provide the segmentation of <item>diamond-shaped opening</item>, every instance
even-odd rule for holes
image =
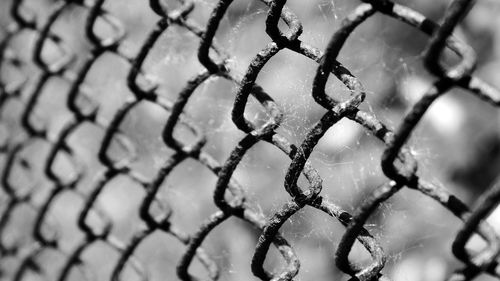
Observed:
[[[15,55],[23,64],[22,75],[24,75],[32,82],[36,81],[36,79],[33,79],[35,74],[39,74],[41,71],[35,63],[33,59],[34,45],[35,40],[37,39],[38,33],[33,31],[29,29],[23,29],[13,37],[11,39],[9,42],[9,48],[14,51]]]
[[[153,178],[160,168],[168,159],[174,155],[174,151],[166,146],[162,139],[162,135],[165,124],[169,114],[165,109],[156,104],[148,102],[141,102],[129,110],[119,127],[120,131],[126,136],[135,149],[137,158],[130,160],[133,160],[130,166],[132,170],[137,172],[149,179]],[[194,136],[183,124],[178,124],[174,130],[174,137],[186,145],[191,145],[194,141]],[[112,155],[112,149],[117,147],[112,145],[109,154]],[[112,141],[118,141],[115,134]]]
[[[87,270],[91,272],[96,280],[111,280],[112,271],[118,260],[121,253],[115,248],[106,242],[99,240],[87,246],[80,256],[80,258],[83,262]],[[78,271],[78,269],[72,267],[72,271]]]
[[[213,203],[213,193],[217,177],[201,164],[194,160],[188,159],[179,164],[163,182],[157,194],[158,200],[168,202],[172,212],[170,221],[182,230],[190,233],[196,230],[199,225],[211,214],[218,210]]]
[[[90,48],[90,43],[85,33],[85,28],[87,21],[88,13],[89,9],[80,5],[75,3],[66,6],[64,10],[53,24],[50,31],[60,37],[62,42],[66,45],[77,58],[79,63],[87,59]],[[74,64],[71,69],[77,70],[80,69],[80,65]]]
[[[69,82],[61,78],[50,78],[44,85],[38,97],[37,102],[33,110],[33,114],[30,114],[30,123],[37,123],[41,122],[45,124],[50,135],[56,136],[59,135],[64,125],[68,123],[73,117],[66,105],[67,97],[71,85]]]
[[[85,237],[77,225],[78,218],[83,208],[84,200],[80,194],[67,190],[63,190],[58,193],[50,203],[48,211],[42,219],[44,224],[49,224],[54,226],[52,231],[56,231],[57,242],[62,249],[71,249],[77,245]]]
[[[1,138],[5,138],[8,143],[12,144],[18,143],[24,139],[26,133],[20,123],[22,113],[24,109],[25,104],[18,99],[7,99],[3,105],[1,109],[0,117],[3,121],[2,123],[5,127],[5,134]]]
[[[14,91],[20,90],[24,83],[29,77],[24,72],[23,65],[19,66],[16,64],[19,58],[15,56],[12,51],[12,61],[7,60],[2,63],[0,68],[0,72],[4,86],[5,91],[2,95],[12,94],[16,93]]]
[[[159,18],[151,10],[149,6],[142,3],[132,1],[123,6],[123,1],[117,0],[110,0],[104,2],[102,9],[107,11],[111,11],[112,16],[114,17],[126,27],[127,33],[126,39],[125,39],[120,48],[127,48],[126,53],[131,53],[136,54],[142,43],[153,27],[155,23]],[[95,29],[96,33],[99,35],[105,31]],[[98,19],[97,25],[98,23],[97,29],[101,24]],[[108,35],[106,33],[102,35]],[[169,2],[173,0],[168,0]]]
[[[53,163],[51,169],[57,176],[60,181],[65,185],[69,184],[75,181],[78,177],[81,172],[82,174],[81,168],[82,169],[76,161],[73,155],[71,155],[66,152],[60,150],[56,155]]]
[[[143,224],[139,216],[139,209],[141,204],[144,199],[145,193],[144,187],[126,175],[117,175],[117,176],[109,180],[100,192],[94,205],[92,208],[99,208],[110,220],[112,224],[111,234],[119,240],[126,244],[129,242],[132,237],[139,229]]]
[[[200,64],[195,54],[199,45],[199,38],[189,30],[172,23],[160,36],[150,50],[148,50],[147,56],[140,68],[140,72],[136,80],[137,84],[142,88],[147,89],[151,85],[158,85],[158,93],[169,98],[181,91],[183,84],[178,81],[186,81],[200,72],[204,69]],[[140,41],[131,42],[128,40],[125,42],[137,45],[137,51],[141,48],[144,43],[146,38]],[[148,29],[141,37],[148,36],[152,32]],[[131,69],[128,66],[127,70]]]
[[[25,155],[18,153],[13,156],[13,161],[8,168],[9,172],[7,175],[7,184],[17,196],[22,197],[37,191],[36,188],[40,181],[40,177],[39,170],[36,169],[37,167],[33,158],[29,158]]]
[[[48,280],[57,280],[67,260],[67,255],[59,249],[43,248],[35,257],[35,262],[42,270],[42,275]]]
[[[90,89],[88,92],[89,98],[99,104],[98,119],[110,122],[117,111],[125,102],[133,96],[127,85],[127,77],[129,69],[129,63],[122,58],[112,53],[107,52],[101,55],[92,65],[85,78],[84,83]],[[109,71],[109,69],[113,69],[113,71]]]
[[[177,277],[176,268],[182,255],[187,247],[173,236],[160,230],[156,230],[144,239],[135,250],[134,254],[145,266],[146,271],[149,272],[151,280],[160,280],[166,276],[170,276],[175,280]],[[196,257],[189,269],[190,273],[198,277],[202,277],[207,276],[207,271]],[[130,262],[128,262],[126,268],[131,267]]]
[[[98,158],[99,149],[102,144],[102,139],[104,135],[104,129],[93,123],[87,122],[80,124],[65,141],[73,152],[73,157],[83,164],[85,171],[84,177],[78,182],[77,189],[87,195],[91,191],[98,174],[102,172],[105,168]]]
[[[98,207],[93,207],[89,209],[84,218],[84,225],[90,229],[90,234],[93,235],[100,236],[106,234],[106,231],[108,231],[109,223],[112,223],[106,213],[105,213]],[[87,231],[86,229],[82,229],[83,231]]]
[[[20,203],[13,205],[9,205],[5,211],[9,213],[7,223],[4,228],[2,238],[1,244],[8,249],[14,248],[18,246],[29,245],[30,242],[33,241],[32,234],[37,212],[34,208],[27,203]],[[3,213],[4,215],[7,213]]]

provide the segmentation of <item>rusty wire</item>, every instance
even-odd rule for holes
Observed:
[[[286,6],[286,0],[261,0],[269,7],[266,22],[266,32],[272,40],[253,58],[242,78],[231,70],[224,51],[213,42],[220,24],[233,0],[218,0],[204,29],[188,19],[195,6],[195,2],[183,0],[177,9],[172,10],[160,0],[149,0],[150,7],[160,18],[143,43],[137,56],[132,57],[119,49],[126,35],[125,27],[111,12],[103,8],[104,0],[62,0],[53,2],[48,19],[41,24],[24,0],[12,1],[10,12],[12,23],[4,28],[0,49],[0,66],[19,73],[21,77],[12,82],[0,76],[0,122],[8,100],[16,100],[24,106],[20,119],[25,137],[20,140],[7,138],[0,148],[6,159],[1,175],[1,186],[7,198],[0,217],[0,261],[14,256],[22,260],[13,276],[4,276],[16,280],[22,280],[27,274],[36,274],[40,280],[49,279],[37,262],[42,251],[51,250],[64,256],[65,261],[55,280],[68,280],[72,271],[77,269],[87,276],[92,276],[92,269],[86,267],[82,254],[95,243],[103,243],[116,250],[120,256],[113,269],[112,280],[120,280],[128,265],[143,280],[148,280],[148,273],[133,253],[141,243],[156,230],[167,233],[187,246],[177,268],[177,276],[182,280],[199,280],[188,270],[195,257],[206,267],[208,280],[217,280],[220,274],[218,266],[201,246],[208,234],[231,217],[237,217],[261,231],[252,260],[251,269],[254,275],[263,280],[292,280],[299,272],[300,262],[292,246],[280,233],[280,227],[302,208],[311,207],[326,213],[346,227],[335,254],[336,266],[355,280],[388,279],[382,273],[387,257],[379,243],[363,226],[372,213],[386,200],[405,187],[414,189],[434,199],[465,223],[452,246],[453,254],[464,263],[464,267],[453,274],[449,280],[468,280],[484,272],[500,278],[500,269],[497,258],[500,253],[500,238],[484,220],[499,202],[499,185],[491,187],[472,211],[456,197],[443,188],[420,178],[417,171],[418,163],[406,145],[414,129],[431,104],[453,87],[460,87],[495,107],[500,104],[498,91],[473,75],[476,58],[472,48],[452,36],[453,30],[470,9],[475,1],[453,0],[439,25],[408,7],[385,0],[364,0],[343,20],[339,29],[333,34],[324,52],[300,40],[302,25],[298,17]],[[359,108],[365,98],[365,89],[359,80],[337,60],[345,42],[356,28],[377,12],[416,28],[430,37],[423,61],[427,69],[437,78],[432,88],[414,105],[398,127],[393,131],[374,115]],[[344,118],[355,121],[386,145],[380,164],[388,182],[376,188],[351,215],[321,195],[322,179],[308,159],[327,130]],[[258,75],[269,60],[285,48],[318,63],[311,97],[327,111],[307,134],[302,143],[295,145],[277,131],[284,117],[279,105],[256,82]],[[231,121],[245,134],[224,163],[219,163],[203,149],[206,142],[204,132],[186,117],[184,110],[195,90],[211,77],[224,78],[237,86]],[[193,159],[212,171],[218,177],[212,199],[219,210],[208,217],[195,233],[185,234],[169,220],[173,210],[156,199],[160,187],[174,169],[187,159]],[[170,101],[158,94],[156,85],[137,81],[144,76],[142,65],[162,34],[172,25],[184,28],[200,38],[198,60],[206,68],[187,82],[174,101]],[[258,142],[265,142],[279,149],[291,159],[283,187],[291,197],[273,214],[267,217],[259,210],[257,202],[250,202],[233,175],[244,155]],[[129,167],[136,152],[120,125],[132,109],[143,103],[154,103],[170,114],[162,132],[163,142],[176,153],[167,159],[152,180],[146,179]],[[99,104],[86,93],[85,78],[95,62],[102,56],[111,53],[131,65],[126,82],[134,98],[121,105],[110,122],[98,119]],[[121,241],[112,235],[113,222],[96,202],[106,184],[119,176],[126,176],[144,188],[146,195],[138,211],[145,225],[128,241]],[[51,206],[60,194],[71,190],[85,202],[79,213],[78,227],[86,236],[72,252],[66,252],[60,247],[57,235],[49,235],[42,229],[47,228]],[[68,144],[69,137],[84,123],[91,123],[104,131],[97,158],[105,168],[98,176],[87,195],[75,189],[87,171]],[[73,116],[56,136],[48,134],[48,124],[35,122],[37,102],[49,80],[56,77],[69,82],[66,105]],[[79,68],[73,68],[75,54],[53,29],[54,24],[66,10],[75,6],[88,10],[84,35],[93,48]],[[34,202],[38,182],[32,182],[26,187],[19,188],[12,183],[13,169],[21,168],[28,178],[34,168],[25,162],[22,151],[36,141],[45,142],[50,148],[42,171],[53,185],[43,202]],[[4,237],[10,221],[21,204],[27,206],[37,213],[33,230],[34,245],[8,244]],[[10,48],[10,41],[27,30],[37,35],[33,47],[33,61],[41,74],[37,77],[24,76],[27,61]],[[262,126],[244,118],[250,95],[259,102],[269,118]],[[282,272],[273,273],[263,267],[271,245],[277,248],[287,265]],[[350,99],[340,100],[325,91],[325,86],[331,74],[351,91]],[[364,266],[351,262],[348,256],[357,239],[371,255],[373,262]],[[59,175],[53,166],[58,155],[66,155],[75,173],[69,178]],[[479,253],[469,253],[464,246],[475,232],[489,244]],[[129,159],[114,160],[109,154],[112,141],[117,141],[130,155]],[[440,57],[446,47],[462,59],[453,67],[442,65]],[[180,127],[186,128],[197,138],[190,142],[175,137],[174,131]],[[113,33],[104,38],[95,32],[96,21],[103,21]],[[51,62],[42,54],[49,43],[59,56]],[[100,227],[87,223],[91,215],[97,215]],[[303,173],[309,186],[298,187],[298,179]],[[152,215],[153,205],[161,207],[161,215]],[[277,26],[282,19],[289,29],[284,32]],[[33,79],[34,88],[26,88],[26,81]],[[88,101],[86,108],[79,104],[82,98]],[[210,57],[211,48],[219,58]]]

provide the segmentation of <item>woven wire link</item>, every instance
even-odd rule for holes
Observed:
[[[0,151],[5,160],[0,172],[4,200],[0,215],[0,263],[5,264],[9,258],[19,260],[18,266],[11,272],[1,268],[0,277],[15,280],[33,277],[37,280],[70,280],[75,271],[86,279],[95,281],[95,270],[83,256],[86,251],[96,245],[106,245],[120,256],[112,271],[112,280],[121,280],[132,271],[139,280],[149,280],[144,264],[135,254],[136,249],[155,232],[165,233],[185,245],[185,250],[177,266],[177,277],[182,280],[219,279],[219,266],[202,247],[205,237],[232,216],[261,231],[250,266],[254,275],[263,280],[293,280],[299,272],[300,261],[292,246],[280,233],[281,226],[302,208],[315,208],[341,223],[346,228],[335,254],[336,266],[355,280],[386,280],[383,270],[387,257],[379,242],[362,226],[382,203],[405,187],[416,190],[438,202],[465,223],[453,242],[452,253],[465,265],[451,276],[449,280],[468,280],[484,272],[500,278],[500,269],[497,258],[500,253],[500,238],[484,220],[500,202],[500,185],[491,187],[472,210],[444,188],[419,177],[418,164],[407,143],[422,117],[435,100],[456,86],[496,107],[500,104],[500,92],[474,75],[476,57],[471,47],[453,37],[452,31],[475,3],[470,0],[453,0],[439,25],[411,8],[386,0],[363,0],[342,22],[323,51],[301,40],[302,26],[300,19],[286,5],[287,0],[261,0],[268,8],[265,31],[272,40],[253,58],[242,77],[230,68],[229,55],[214,42],[220,23],[233,1],[218,0],[204,28],[191,20],[189,15],[197,8],[194,1],[180,0],[177,7],[171,8],[160,0],[149,0],[149,7],[160,17],[135,56],[128,55],[122,48],[126,33],[124,25],[112,12],[104,9],[105,0],[61,0],[48,4],[49,12],[45,21],[38,20],[36,8],[20,0],[15,0],[10,7],[11,24],[3,26],[0,50],[0,68],[16,74],[15,79],[3,73],[0,79],[0,122],[7,122],[3,116],[11,102],[22,106],[20,134],[12,132],[0,138]],[[391,129],[371,113],[361,110],[366,91],[361,82],[337,60],[346,41],[357,27],[377,13],[393,18],[426,34],[430,38],[422,61],[436,80],[430,89],[410,110],[395,130]],[[351,215],[322,195],[322,178],[308,159],[327,130],[343,119],[351,119],[386,145],[380,164],[388,182],[377,187]],[[264,66],[282,50],[292,51],[319,64],[313,82],[312,99],[327,111],[308,132],[302,143],[295,144],[277,131],[284,118],[284,113],[270,95],[256,81]],[[226,161],[220,164],[205,148],[206,137],[184,110],[196,90],[212,77],[225,79],[237,88],[232,109],[232,121],[245,135],[232,150]],[[157,197],[161,185],[167,181],[173,170],[187,160],[194,160],[212,172],[217,178],[212,200],[219,210],[207,217],[194,233],[185,233],[169,219],[174,211]],[[197,56],[205,70],[193,74],[172,102],[158,94],[158,86],[144,78],[143,64],[161,36],[172,26],[181,27],[201,39]],[[233,175],[245,154],[259,142],[269,143],[291,159],[283,184],[290,199],[267,218],[255,202],[251,201]],[[155,104],[169,115],[160,134],[165,145],[172,151],[152,178],[145,177],[131,167],[138,151],[120,126],[133,110],[143,104]],[[107,184],[120,177],[125,177],[142,187],[145,193],[138,212],[143,223],[131,238],[125,241],[113,234],[114,222],[97,202]],[[125,83],[133,96],[121,105],[109,121],[99,117],[99,103],[85,79],[99,58],[112,54],[130,66]],[[50,209],[62,195],[70,193],[84,202],[78,212],[78,228],[84,236],[76,247],[68,252],[61,244],[61,233],[50,217]],[[103,168],[84,192],[79,189],[85,175],[94,171],[85,165],[69,143],[72,135],[83,126],[89,124],[101,130],[103,135],[97,157]],[[69,84],[65,99],[70,116],[55,135],[50,133],[50,124],[38,115],[37,107],[44,90],[55,78]],[[53,27],[72,9],[85,9],[84,39],[92,48],[87,55],[75,54]],[[33,222],[28,222],[33,243],[26,245],[10,239],[8,233],[15,225],[16,212],[24,207],[35,214]],[[251,95],[269,116],[263,124],[255,124],[244,116]],[[22,57],[11,46],[16,37],[26,33],[33,34],[31,58]],[[286,264],[281,272],[268,271],[263,266],[272,244],[277,249]],[[351,92],[349,99],[340,100],[325,90],[329,76],[342,82]],[[368,265],[356,264],[348,258],[356,239],[369,252],[372,260]],[[47,149],[41,169],[28,162],[27,152],[34,143],[42,143]],[[464,246],[476,232],[488,243],[482,252],[471,253]],[[39,265],[47,251],[62,258],[60,266],[51,270]],[[447,48],[462,58],[454,67],[440,64],[442,53]],[[195,276],[188,270],[196,258],[206,268],[206,277]],[[127,158],[115,159],[111,154],[112,146],[120,146]],[[61,157],[67,160],[66,170],[61,174],[54,163]],[[177,130],[187,130],[194,138],[178,137]],[[96,32],[98,23],[109,31],[105,36]],[[307,178],[308,186],[298,186],[301,173]],[[45,184],[36,181],[36,173],[42,173],[47,180]],[[35,68],[39,75],[29,76],[29,68]],[[289,27],[282,31],[278,24],[281,20]]]

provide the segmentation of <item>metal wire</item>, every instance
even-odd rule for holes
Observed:
[[[177,266],[177,276],[182,280],[200,280],[188,270],[196,258],[205,266],[209,280],[217,280],[220,274],[218,266],[201,246],[207,235],[231,217],[236,217],[261,231],[251,264],[252,274],[263,280],[292,280],[299,272],[300,262],[292,246],[280,233],[281,226],[301,208],[315,208],[337,220],[346,228],[335,254],[336,266],[355,280],[389,279],[382,272],[387,257],[379,243],[363,226],[367,220],[381,204],[403,188],[414,189],[435,200],[465,223],[453,243],[453,254],[465,265],[451,276],[449,280],[469,280],[483,272],[499,278],[500,270],[497,257],[500,253],[500,238],[484,220],[499,202],[499,185],[486,192],[472,211],[460,200],[443,188],[420,178],[417,171],[418,163],[406,145],[419,121],[435,100],[454,87],[460,87],[495,107],[500,105],[500,92],[473,75],[476,58],[472,48],[453,37],[452,32],[474,3],[470,0],[453,0],[439,25],[411,8],[385,0],[363,0],[342,22],[340,27],[332,36],[324,52],[300,40],[302,25],[298,17],[286,6],[286,0],[261,0],[269,7],[266,22],[266,32],[272,40],[253,58],[242,78],[233,72],[225,57],[225,51],[213,43],[219,26],[233,0],[218,0],[206,26],[202,28],[189,18],[196,4],[188,0],[182,1],[177,9],[171,9],[160,0],[149,0],[150,9],[160,17],[134,58],[120,49],[126,36],[124,25],[109,11],[103,8],[105,0],[61,0],[52,2],[47,20],[41,25],[29,4],[19,0],[12,2],[10,10],[11,24],[5,27],[0,47],[0,67],[19,74],[17,79],[0,76],[0,122],[10,100],[19,102],[23,109],[20,118],[24,138],[4,137],[0,149],[6,160],[1,172],[1,187],[7,198],[0,217],[0,262],[13,257],[22,260],[11,277],[0,271],[0,277],[21,280],[33,273],[40,280],[68,280],[75,269],[91,279],[93,269],[87,267],[83,255],[86,250],[99,243],[109,246],[120,254],[112,272],[112,280],[121,280],[126,268],[131,268],[143,280],[148,280],[148,272],[134,253],[141,243],[156,231],[167,233],[185,245],[185,251]],[[430,37],[423,60],[426,67],[437,79],[432,87],[411,109],[397,128],[392,130],[374,115],[359,109],[365,98],[365,90],[361,82],[338,61],[338,56],[346,41],[357,27],[378,12],[419,30]],[[377,187],[351,215],[321,195],[322,179],[308,159],[327,130],[344,118],[354,121],[386,145],[380,164],[388,182]],[[327,111],[308,133],[302,143],[296,145],[277,132],[284,117],[279,105],[256,81],[263,67],[277,54],[286,49],[318,63],[313,85],[312,98]],[[206,136],[185,114],[184,109],[197,88],[211,77],[222,77],[237,86],[232,113],[232,122],[245,134],[224,163],[218,163],[204,148]],[[188,159],[198,161],[218,177],[212,200],[219,210],[213,214],[192,234],[184,233],[169,220],[173,211],[156,198],[160,188],[175,168]],[[181,27],[199,37],[198,61],[206,68],[188,81],[172,103],[157,93],[156,84],[142,85],[138,80],[145,76],[142,66],[160,38],[172,26]],[[284,188],[291,197],[268,218],[247,197],[233,175],[246,152],[259,142],[265,142],[279,149],[291,159],[285,178]],[[120,126],[133,109],[144,103],[156,104],[170,114],[162,132],[163,143],[176,153],[164,160],[160,171],[151,179],[146,179],[131,168],[136,149]],[[130,65],[126,83],[135,98],[122,104],[109,123],[98,118],[99,102],[93,100],[86,90],[85,79],[96,61],[106,54],[113,54]],[[144,225],[129,241],[122,241],[112,235],[113,221],[96,203],[106,185],[119,176],[125,176],[144,188],[146,195],[138,210]],[[72,252],[64,252],[57,234],[46,234],[50,226],[50,208],[61,195],[69,190],[85,202],[79,212],[78,227],[85,237]],[[97,158],[105,168],[86,194],[76,189],[89,169],[81,163],[68,142],[71,135],[85,124],[93,124],[104,131]],[[37,121],[37,105],[42,92],[53,77],[69,82],[66,104],[72,116],[56,136],[49,134],[49,124]],[[76,7],[86,9],[85,38],[93,49],[76,68],[75,55],[64,40],[54,30],[55,23],[70,9]],[[25,161],[23,150],[37,141],[48,145],[49,149],[42,171],[53,185],[44,200],[36,200],[39,184],[29,179],[35,168]],[[9,243],[6,237],[17,209],[26,206],[36,212],[32,233],[35,243],[31,245]],[[28,78],[26,69],[29,59],[21,57],[10,47],[13,40],[25,32],[36,33],[32,58],[41,75]],[[48,276],[39,263],[42,253],[48,250],[61,254],[65,260],[55,276]],[[251,95],[256,99],[270,117],[262,126],[245,118],[245,111]],[[272,273],[263,267],[271,245],[276,247],[286,264],[282,272]],[[351,97],[343,101],[325,91],[325,85],[331,76],[341,81],[351,92]],[[351,262],[348,257],[357,239],[370,254],[373,262],[363,266]],[[470,253],[464,246],[475,232],[489,244],[482,252]],[[67,157],[74,172],[71,177],[60,174],[54,166],[57,157]],[[446,47],[462,58],[456,66],[448,67],[439,62]],[[129,159],[116,160],[109,155],[113,141],[118,143],[130,155]],[[187,128],[197,139],[189,142],[173,135],[180,127]],[[22,187],[16,186],[14,172],[20,169],[29,182]],[[98,21],[112,31],[104,37],[95,32]],[[299,186],[298,179],[303,173],[309,186]],[[48,49],[58,54],[50,60],[43,52]],[[284,32],[277,26],[281,19],[289,27]],[[100,227],[89,223],[90,217],[97,217]],[[155,206],[161,209],[160,215],[152,215]],[[218,55],[217,59],[210,56],[211,50]],[[33,87],[29,88],[27,81],[33,81]]]

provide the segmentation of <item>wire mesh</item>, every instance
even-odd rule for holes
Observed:
[[[202,246],[205,239],[232,216],[260,231],[251,264],[251,272],[261,280],[293,280],[299,272],[300,260],[291,244],[279,232],[286,221],[303,208],[316,208],[346,227],[334,256],[336,267],[355,280],[386,280],[383,270],[387,257],[377,238],[364,228],[365,223],[381,204],[404,188],[413,189],[435,200],[464,222],[452,245],[452,254],[464,264],[450,276],[450,280],[469,280],[483,273],[499,277],[498,256],[500,252],[499,236],[485,220],[497,205],[500,197],[500,185],[495,185],[485,192],[473,210],[445,188],[419,177],[417,170],[418,163],[407,143],[422,117],[433,103],[452,88],[458,87],[496,107],[500,104],[500,92],[474,75],[476,56],[471,47],[452,36],[454,30],[475,3],[470,0],[453,0],[439,25],[409,7],[386,0],[364,0],[344,18],[341,25],[332,35],[324,52],[301,40],[302,22],[286,5],[287,0],[261,0],[268,7],[264,30],[272,40],[250,61],[243,76],[233,70],[227,51],[213,41],[232,0],[218,0],[205,26],[189,19],[198,3],[182,0],[174,9],[160,0],[149,0],[149,7],[159,18],[136,55],[127,54],[123,42],[127,38],[125,26],[112,11],[104,8],[105,0],[71,0],[44,2],[20,0],[10,3],[9,22],[4,24],[0,52],[0,122],[9,123],[4,114],[15,104],[21,108],[18,130],[8,126],[0,140],[0,152],[5,158],[0,170],[3,201],[0,219],[0,277],[6,280],[94,280],[99,267],[111,267],[111,280],[129,280],[130,276],[142,281],[150,278],[143,261],[134,254],[137,248],[156,232],[164,233],[185,245],[176,267],[177,278],[184,280],[217,280],[221,274],[218,264]],[[339,53],[356,28],[376,14],[380,14],[412,27],[429,37],[423,63],[436,80],[425,95],[413,106],[394,131],[371,112],[360,109],[367,93],[360,80],[338,61]],[[380,161],[386,182],[373,190],[351,215],[322,194],[322,178],[308,159],[327,131],[343,119],[353,120],[386,146]],[[313,100],[327,111],[296,145],[278,130],[284,118],[283,110],[256,80],[268,62],[283,50],[291,51],[317,63],[312,92]],[[244,135],[224,162],[220,163],[205,148],[207,133],[192,121],[185,110],[196,90],[214,76],[226,80],[236,88],[231,115],[232,121]],[[157,196],[162,185],[187,160],[196,161],[217,177],[212,201],[218,209],[191,233],[186,233],[169,219],[175,210]],[[186,82],[175,100],[168,100],[157,92],[158,87],[143,70],[143,65],[163,34],[172,27],[182,28],[200,39],[197,57],[205,69]],[[290,197],[273,213],[266,216],[233,175],[245,154],[254,146],[262,142],[274,146],[291,160],[284,179],[284,188]],[[162,142],[172,152],[162,159],[161,168],[149,178],[132,167],[139,151],[122,125],[130,113],[145,104],[154,104],[169,114],[160,131]],[[113,234],[114,220],[97,202],[109,183],[123,177],[141,187],[144,194],[137,209],[141,223],[130,237],[123,239]],[[102,57],[110,55],[119,58],[127,65],[126,85],[133,96],[120,102],[108,121],[99,115],[101,103],[88,85],[88,75]],[[68,210],[77,208],[77,227],[83,238],[69,252],[62,243],[63,234],[51,220],[51,207],[69,193],[83,202],[78,206],[68,203]],[[89,124],[103,133],[96,152],[101,171],[87,166],[75,150],[72,137]],[[89,44],[91,50],[85,54],[73,53],[70,42],[65,41],[55,28],[58,22],[68,22],[73,9],[83,9],[85,13],[83,32],[83,44]],[[39,115],[52,115],[37,107],[55,79],[68,86],[65,96],[61,98],[70,113],[64,122],[56,123]],[[106,265],[92,263],[84,254],[95,246],[109,248],[117,254],[117,261]],[[339,100],[325,88],[330,77],[340,80],[350,92],[349,99]],[[350,260],[349,255],[356,240],[361,243],[373,260],[367,264],[359,264]],[[245,112],[251,99],[257,100],[268,118],[259,123],[247,119]],[[263,267],[272,245],[276,248],[285,264],[281,270],[269,271]],[[30,45],[31,57],[21,56],[13,41],[29,33],[33,35]],[[488,243],[481,252],[470,252],[465,246],[473,234],[478,234]],[[35,143],[43,143],[45,151],[39,165],[30,162],[30,147]],[[452,66],[441,63],[445,48],[460,56],[460,61]],[[207,271],[202,278],[189,270],[196,259]],[[22,222],[23,228],[16,220],[20,212],[33,212],[33,219]],[[16,228],[31,238],[31,243],[18,243]],[[43,266],[42,259],[60,260],[51,269]],[[41,173],[50,184],[43,184],[34,179]],[[89,173],[96,177],[91,182],[83,179]],[[46,13],[45,21],[39,20],[40,9]],[[301,174],[305,176],[307,184],[298,184]],[[9,270],[9,260],[17,260],[16,266]],[[287,30],[280,29],[280,20],[286,24]],[[35,68],[39,75],[31,75],[30,68]],[[116,71],[113,66],[105,66],[106,71]],[[98,93],[106,98],[107,93]]]

